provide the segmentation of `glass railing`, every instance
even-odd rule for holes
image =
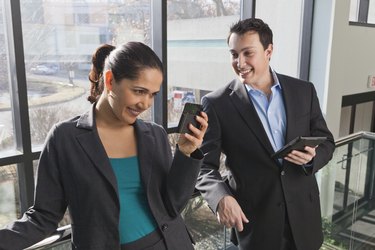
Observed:
[[[333,158],[330,162],[316,177],[320,183],[320,193],[325,241],[323,249],[375,249],[375,199],[374,195],[375,169],[375,134],[367,132],[359,132],[336,141],[336,149]]]
[[[333,158],[326,167],[316,175],[320,187],[323,227],[325,239],[321,250],[334,250],[353,249],[360,250],[375,249],[375,149],[375,133],[360,132],[336,141],[336,149]],[[196,242],[195,250],[232,250],[237,249],[230,241],[229,231],[219,224],[215,216],[200,195],[195,195],[189,202],[182,214],[191,233]],[[71,249],[69,241],[70,235],[70,227],[66,226],[44,241],[27,249],[45,249],[62,250]]]

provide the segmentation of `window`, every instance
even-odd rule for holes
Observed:
[[[351,0],[350,2],[349,23],[353,25],[360,25],[369,26],[373,27],[375,24],[375,0]]]
[[[150,43],[145,39],[149,37],[150,14],[151,0],[135,1],[118,1],[111,3],[104,1],[72,1],[62,0],[60,1],[36,1],[27,8],[21,8],[28,96],[31,137],[34,150],[44,142],[47,132],[57,122],[81,113],[89,109],[90,105],[86,98],[89,92],[90,83],[87,79],[91,64],[91,56],[94,50],[102,43],[109,43],[115,45],[121,44],[131,40],[135,40]],[[31,17],[41,12],[45,14],[43,20],[36,24]],[[148,112],[144,118],[150,120],[152,115]],[[21,0],[21,6],[25,5],[30,0]]]
[[[12,114],[11,109],[12,109],[11,94],[9,79],[9,58],[7,40],[8,35],[5,27],[7,23],[4,12],[3,5],[0,5],[0,65],[1,63],[0,72],[0,152],[5,151],[10,149],[14,149],[15,145],[14,138],[14,130]]]
[[[11,221],[12,221],[20,216],[20,208],[19,199],[18,192],[19,194],[18,185],[18,179],[16,165],[9,165],[7,166],[1,166],[0,169],[0,228],[1,228]]]
[[[168,127],[176,127],[183,107],[184,103],[188,102],[199,103],[202,96],[211,91],[223,86],[235,77],[232,71],[230,61],[230,56],[226,41],[229,28],[232,24],[240,19],[240,0],[214,1],[185,1],[168,1],[167,10],[167,23],[168,35],[167,39],[168,69]]]
[[[263,0],[261,1],[257,1],[256,8],[256,16],[264,20],[269,25],[273,32],[274,51],[270,63],[271,67],[278,72],[299,78],[300,69],[300,65],[299,61],[300,59],[302,31],[303,5],[304,1],[294,0],[290,1],[290,0],[275,1],[269,0]]]

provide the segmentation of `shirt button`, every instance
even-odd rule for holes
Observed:
[[[281,175],[284,176],[285,175],[285,171],[283,171],[285,170],[281,171]]]
[[[168,229],[168,225],[167,224],[163,224],[161,228],[163,232],[167,230]]]

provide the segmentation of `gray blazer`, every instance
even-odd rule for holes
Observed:
[[[303,168],[286,161],[282,164],[270,157],[274,151],[255,108],[249,98],[244,85],[236,79],[226,86],[205,96],[202,101],[205,111],[209,118],[209,125],[201,148],[205,155],[203,166],[197,183],[197,187],[212,209],[216,212],[218,203],[223,196],[232,195],[236,198],[250,222],[244,225],[244,230],[240,235],[243,242],[251,249],[273,250],[280,248],[286,214],[287,213],[297,248],[307,250],[317,250],[321,244],[323,240],[319,199],[319,191],[314,174],[328,163],[331,158],[335,147],[333,138],[322,115],[314,86],[310,83],[286,76],[278,74],[278,78],[282,87],[282,91],[285,105],[287,126],[285,139],[286,143],[298,136],[327,136],[329,140],[317,148],[316,155],[310,168]],[[227,182],[223,181],[218,171],[221,151],[226,155],[226,165],[230,172]]]
[[[39,241],[54,232],[68,207],[72,222],[72,249],[120,249],[119,236],[119,204],[117,183],[108,158],[99,138],[95,123],[94,104],[90,111],[82,115],[56,125],[52,128],[40,157],[35,195],[34,205],[24,214],[22,218],[0,231],[0,250],[22,249]],[[134,125],[136,133],[138,154],[141,177],[151,211],[157,223],[168,249],[193,249],[191,237],[187,230],[180,213],[193,193],[194,187],[203,157],[202,151],[196,150],[189,158],[177,150],[173,159],[171,149],[165,130],[158,125],[137,120]]]

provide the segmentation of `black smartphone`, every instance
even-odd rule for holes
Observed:
[[[272,155],[270,156],[273,158],[283,158],[293,150],[303,151],[305,146],[313,147],[317,146],[327,140],[327,137],[307,137],[299,136],[294,139],[288,143],[283,147]]]
[[[194,126],[198,128],[199,128],[200,124],[196,121],[195,116],[200,115],[200,113],[203,109],[202,105],[201,104],[191,103],[185,103],[185,105],[181,116],[178,125],[178,133],[187,133],[192,134],[192,133],[188,127],[190,123]]]

